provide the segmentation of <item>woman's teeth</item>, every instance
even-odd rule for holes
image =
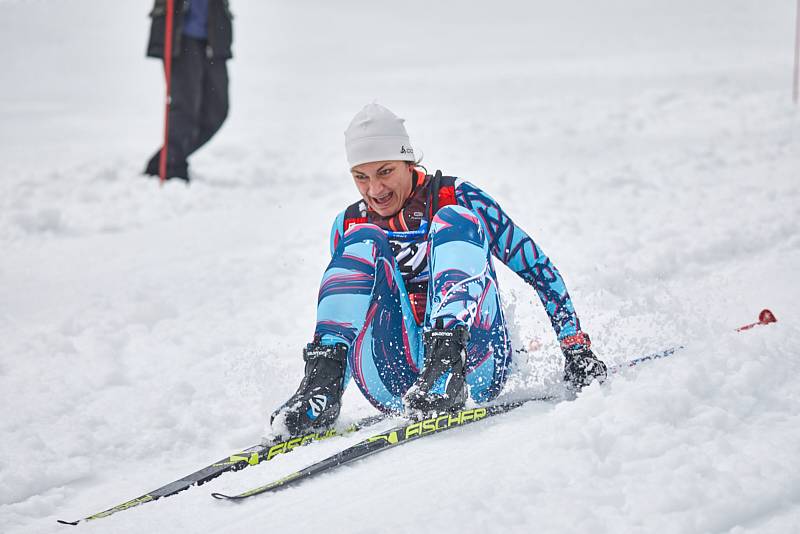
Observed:
[[[381,197],[373,197],[376,203],[379,204],[384,204],[388,202],[392,194],[391,192]]]

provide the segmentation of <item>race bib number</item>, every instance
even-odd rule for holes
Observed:
[[[422,275],[427,275],[427,241],[417,242],[406,242],[392,241],[391,246],[399,269],[405,281],[413,281]]]

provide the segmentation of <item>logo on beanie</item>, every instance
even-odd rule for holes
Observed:
[[[409,147],[405,147],[404,145],[401,145],[401,148],[400,153],[403,154],[409,154],[413,155],[413,148]]]

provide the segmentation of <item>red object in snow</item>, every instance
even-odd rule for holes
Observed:
[[[736,331],[743,331],[754,327],[760,325],[765,325],[777,322],[775,315],[768,309],[763,309],[759,314],[758,318],[758,322],[753,323],[742,326],[736,329]]]
[[[160,155],[159,166],[159,173],[161,185],[166,179],[167,156],[169,129],[169,112],[171,100],[171,74],[173,31],[174,7],[174,0],[167,0],[167,7],[165,25],[164,58],[164,63],[166,83],[165,115],[164,124],[164,141]]]

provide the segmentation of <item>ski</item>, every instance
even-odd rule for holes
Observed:
[[[214,498],[221,500],[239,501],[250,497],[284,488],[335,468],[423,437],[466,425],[508,412],[531,402],[556,401],[562,400],[564,396],[544,396],[522,400],[496,404],[483,407],[464,409],[451,413],[440,415],[419,421],[407,421],[382,433],[371,436],[358,443],[307,467],[279,479],[236,495],[228,495],[216,492],[211,494]],[[608,369],[609,375],[645,362],[670,356],[683,347],[678,346],[634,359]]]
[[[73,521],[58,520],[58,524],[75,525],[97,519],[178,493],[195,485],[201,485],[227,472],[238,471],[247,467],[273,460],[277,456],[288,453],[301,446],[333,437],[350,434],[386,419],[386,414],[377,414],[360,419],[342,430],[333,427],[285,439],[276,439],[244,449],[185,476],[138,497],[87,517]]]
[[[281,489],[337,467],[403,444],[425,436],[462,426],[485,419],[489,417],[510,411],[534,400],[553,400],[554,396],[540,398],[462,410],[415,422],[407,422],[380,434],[373,435],[358,443],[331,456],[282,478],[236,495],[217,493],[210,494],[216,499],[237,501],[260,494]]]

